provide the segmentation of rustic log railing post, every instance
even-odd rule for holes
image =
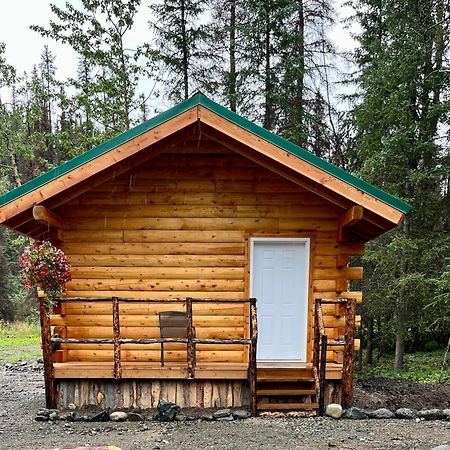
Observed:
[[[187,341],[187,362],[188,366],[187,370],[188,378],[193,380],[195,377],[195,349],[193,331],[192,301],[192,298],[186,298],[186,307],[187,329],[186,333]]]
[[[353,397],[354,363],[354,343],[355,323],[356,303],[355,299],[347,299],[345,306],[345,340],[343,360],[342,381],[342,407],[347,408],[352,407]]]
[[[250,302],[250,322],[249,326],[250,334],[249,357],[248,377],[250,389],[250,409],[253,416],[257,416],[257,391],[256,387],[257,379],[257,363],[256,359],[257,355],[257,336],[258,332],[257,327],[257,320],[256,299],[251,297]]]
[[[54,375],[54,358],[51,341],[50,311],[45,297],[39,297],[40,308],[41,342],[43,355],[44,367],[45,394],[46,400],[46,407],[52,409],[56,408],[56,385]]]
[[[113,297],[112,300],[113,326],[113,336],[114,358],[114,379],[122,379],[121,353],[120,328],[119,305],[119,300],[117,297]]]
[[[319,381],[320,385],[318,402],[319,404],[319,416],[323,416],[325,411],[325,400],[326,378],[326,369],[327,347],[327,337],[325,334],[321,336],[320,363]]]

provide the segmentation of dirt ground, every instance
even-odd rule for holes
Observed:
[[[156,422],[91,423],[58,421],[54,422],[38,422],[34,420],[37,409],[44,406],[44,389],[42,372],[27,366],[17,369],[0,367],[0,450],[19,449],[48,449],[86,445],[114,445],[124,450],[240,449],[250,450],[259,449],[302,449],[306,450],[337,449],[408,449],[427,450],[444,443],[450,443],[450,422],[438,421],[423,422],[392,420],[371,420],[355,421],[324,418],[285,418],[261,417],[229,422],[210,422],[198,421],[163,424]],[[413,402],[414,396],[404,394],[415,390],[413,385],[401,387],[399,383],[381,379],[357,386],[356,399],[365,407],[375,407],[386,406],[386,402],[393,408],[404,399]],[[434,404],[421,405],[417,403],[404,405],[417,407],[448,406],[450,400],[449,391],[444,391],[430,397]],[[434,387],[425,389],[433,391]]]

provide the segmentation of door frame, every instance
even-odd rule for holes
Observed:
[[[310,345],[309,346],[310,338],[310,303],[311,282],[312,252],[312,244],[311,246],[312,237],[284,237],[279,235],[277,236],[249,236],[248,241],[248,250],[249,256],[248,260],[249,264],[248,271],[249,276],[248,281],[248,289],[249,297],[254,297],[253,292],[254,255],[255,243],[261,242],[274,243],[304,243],[306,248],[305,257],[306,280],[304,293],[306,301],[305,302],[305,312],[304,325],[305,329],[304,333],[305,353],[305,362],[309,361]],[[259,360],[262,362],[278,361],[289,362],[298,362],[300,361],[284,360]]]

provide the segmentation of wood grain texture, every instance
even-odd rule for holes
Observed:
[[[247,241],[249,236],[307,236],[313,238],[314,250],[311,256],[309,322],[311,326],[312,298],[319,295],[329,298],[352,293],[336,291],[352,280],[362,278],[362,269],[341,265],[342,256],[363,254],[364,245],[337,241],[339,220],[345,210],[237,153],[214,153],[215,144],[208,142],[208,153],[171,152],[163,154],[95,187],[55,209],[64,223],[64,240],[62,247],[71,262],[73,279],[68,285],[67,296],[112,296],[136,298],[248,298],[249,273]],[[199,338],[236,338],[249,337],[249,305],[193,304],[193,322]],[[112,312],[110,304],[79,303],[65,304],[65,313],[52,316],[52,324],[59,327],[68,338],[97,337],[112,337]],[[123,337],[140,339],[158,337],[157,313],[161,311],[185,311],[182,304],[151,305],[127,303],[120,305],[120,327]],[[201,361],[206,354],[210,361],[248,361],[248,348],[219,347],[199,349]],[[68,344],[64,346],[64,358],[75,361],[97,357],[106,362],[111,356],[111,348],[93,347],[74,347]],[[325,326],[333,340],[338,337],[344,325],[343,313],[338,308],[325,312]],[[122,349],[124,361],[157,360],[157,347]],[[176,360],[186,358],[186,349],[175,347],[167,357]],[[342,349],[336,347],[326,355],[332,362],[342,360]],[[308,359],[312,351],[313,335],[308,332]]]

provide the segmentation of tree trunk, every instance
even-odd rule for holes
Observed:
[[[265,98],[265,106],[263,127],[271,131],[273,127],[273,85],[271,61],[271,28],[270,19],[271,5],[266,3],[265,12],[265,40],[264,44],[265,50],[265,70],[264,74],[265,86],[265,90],[264,94]]]
[[[237,77],[236,70],[236,0],[230,0],[230,18],[229,29],[230,27],[229,36],[229,56],[230,60],[229,75],[229,106],[232,112],[236,112],[237,106],[237,102],[236,81]]]
[[[373,338],[374,320],[373,318],[369,318],[367,322],[367,340],[366,353],[366,357],[365,364],[368,365],[372,365],[373,363]]]
[[[181,22],[182,44],[182,61],[183,79],[184,95],[184,99],[188,99],[189,95],[189,85],[188,66],[189,62],[188,53],[187,39],[186,30],[186,9],[185,0],[181,0]]]

